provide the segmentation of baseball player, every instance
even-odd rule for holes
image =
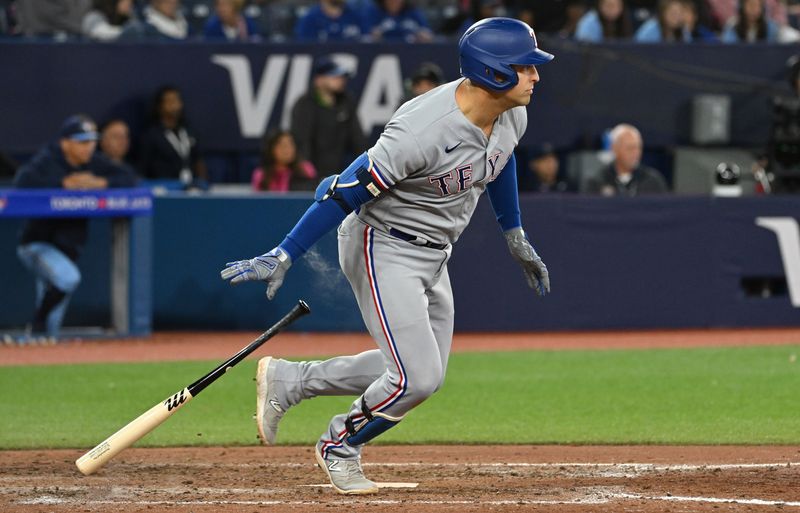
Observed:
[[[464,78],[443,85],[399,107],[377,142],[340,174],[324,179],[316,191],[314,203],[282,242],[270,252],[252,259],[228,263],[220,275],[233,284],[256,279],[267,283],[266,296],[272,300],[290,266],[324,234],[338,225],[339,264],[351,285],[365,323],[379,349],[324,361],[295,363],[265,357],[259,362],[257,373],[257,425],[263,443],[274,444],[278,423],[288,409],[304,399],[326,395],[359,395],[347,412],[334,417],[314,448],[316,460],[340,494],[364,494],[377,492],[377,485],[364,476],[360,463],[362,446],[401,421],[406,414],[442,386],[451,346],[454,310],[447,265],[452,246],[471,218],[479,197],[486,189],[512,255],[521,265],[528,283],[540,296],[550,291],[548,271],[521,228],[514,151],[527,126],[526,108],[539,78],[536,66],[552,60],[554,56],[539,49],[533,30],[526,23],[506,18],[487,18],[470,27],[459,42],[461,74]]]

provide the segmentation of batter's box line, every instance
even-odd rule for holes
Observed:
[[[615,493],[612,497],[624,499],[675,502],[711,503],[718,504],[735,504],[746,505],[769,506],[792,507],[800,507],[800,502],[796,501],[777,501],[758,499],[745,499],[706,497],[672,496],[674,495],[660,496],[648,496],[636,494],[624,493]]]
[[[672,464],[638,463],[631,462],[623,463],[593,462],[557,462],[553,463],[505,462],[475,463],[429,462],[362,462],[362,466],[369,467],[454,467],[487,468],[508,467],[531,468],[618,468],[645,471],[661,471],[730,470],[756,469],[769,468],[788,468],[800,466],[800,462],[743,463],[719,464]],[[285,462],[273,463],[266,462],[256,463],[202,463],[198,462],[176,463],[151,463],[141,462],[135,463],[126,462],[115,464],[120,467],[132,466],[150,468],[178,467],[215,468],[223,467],[227,468],[274,467],[293,468],[316,467],[316,463]],[[0,480],[5,479],[0,475]]]

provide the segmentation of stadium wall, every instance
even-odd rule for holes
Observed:
[[[4,98],[0,138],[4,152],[28,154],[54,135],[63,119],[74,112],[86,112],[100,121],[119,116],[130,123],[134,135],[142,130],[151,94],[166,82],[182,88],[190,122],[204,152],[255,152],[266,126],[286,125],[293,101],[307,89],[314,57],[329,51],[355,72],[349,88],[358,95],[360,123],[374,139],[404,96],[403,81],[424,60],[438,63],[449,80],[458,77],[456,44],[289,44],[273,45],[263,44],[158,43],[116,44],[0,42],[0,69],[9,70],[0,82],[0,98]],[[691,143],[691,107],[695,96],[711,94],[730,97],[730,146],[762,146],[768,135],[771,113],[768,99],[775,94],[788,92],[786,60],[797,51],[796,45],[645,45],[630,43],[588,45],[560,39],[544,39],[541,46],[556,54],[556,60],[542,69],[542,78],[530,109],[530,122],[522,146],[547,140],[561,149],[596,145],[603,131],[623,120],[640,127],[647,146],[656,147]]]
[[[489,206],[483,201],[455,249],[449,266],[456,304],[456,329],[464,331],[500,331],[800,325],[800,242],[796,219],[800,218],[800,205],[794,198],[606,198],[522,196],[523,223],[551,271],[553,293],[545,299],[536,298],[508,253]],[[269,321],[303,297],[316,312],[304,323],[310,330],[349,331],[364,329],[349,287],[338,268],[334,233],[319,242],[312,258],[306,257],[296,264],[274,302],[266,301],[263,286],[251,283],[232,288],[218,277],[225,262],[264,253],[284,236],[309,203],[309,197],[293,196],[282,198],[251,197],[241,198],[173,196],[156,198],[153,225],[153,304],[155,329],[263,329]],[[108,325],[110,222],[94,220],[91,226],[91,241],[80,263],[84,281],[74,297],[67,319],[67,325]],[[20,222],[6,219],[0,223],[0,239],[8,241],[0,255],[4,278],[0,306],[0,327],[20,327],[30,315],[33,299],[33,280],[16,258],[14,241]]]

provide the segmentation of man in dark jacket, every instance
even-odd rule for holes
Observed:
[[[292,112],[291,130],[296,141],[298,154],[311,161],[317,171],[317,176],[321,178],[338,172],[346,166],[350,157],[362,153],[366,148],[366,141],[358,120],[355,103],[348,95],[346,91],[348,72],[329,58],[324,57],[315,65],[312,88],[295,103]]]
[[[643,145],[641,134],[634,126],[627,124],[620,124],[613,128],[610,133],[611,147],[614,157],[613,162],[588,181],[586,192],[594,194],[601,194],[605,196],[633,196],[651,194],[668,193],[667,183],[659,172],[651,168],[641,165],[641,160]]]
[[[32,219],[25,224],[17,251],[19,257],[23,263],[36,277],[36,308],[31,330],[37,334],[57,335],[60,328],[70,295],[77,287],[81,277],[76,262],[87,238],[87,219],[83,218]],[[20,167],[15,178],[15,186],[19,188],[36,188],[82,190],[104,189],[110,187],[130,187],[136,184],[136,176],[115,164],[104,156],[95,153],[98,136],[96,125],[89,117],[76,115],[68,118],[62,126],[58,139],[44,147],[26,164]]]

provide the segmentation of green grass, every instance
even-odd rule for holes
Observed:
[[[673,350],[529,352],[461,354],[452,355],[445,386],[440,392],[410,413],[404,421],[380,438],[381,443],[515,443],[800,444],[800,417],[797,406],[800,387],[800,363],[793,362],[800,346]],[[16,367],[0,367],[0,448],[91,447],[156,403],[214,367],[217,362],[162,363]],[[138,444],[147,446],[196,445],[256,445],[254,385],[254,359],[243,362]],[[323,431],[330,417],[345,410],[353,398],[317,398],[292,409],[281,425],[280,443],[311,444]]]

